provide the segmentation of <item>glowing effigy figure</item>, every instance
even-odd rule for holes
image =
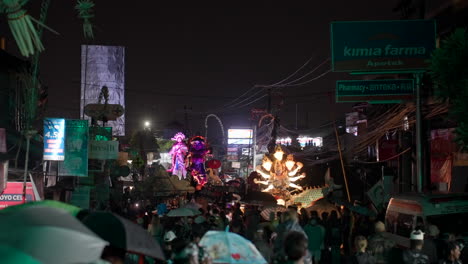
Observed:
[[[285,197],[289,196],[289,191],[287,191],[287,188],[291,187],[299,190],[303,190],[303,188],[296,184],[292,182],[294,182],[305,177],[305,174],[297,175],[300,170],[303,166],[303,164],[299,162],[294,161],[293,155],[288,155],[286,159],[287,160],[283,160],[284,153],[280,146],[275,147],[274,160],[273,162],[269,157],[265,155],[263,159],[262,164],[256,167],[256,171],[265,179],[264,181],[254,180],[255,183],[259,184],[268,185],[262,192],[269,192],[282,194],[286,194]]]
[[[189,140],[189,156],[188,154],[189,162],[189,170],[192,176],[198,183],[198,184],[202,186],[207,183],[207,179],[206,175],[205,166],[206,155],[207,155],[209,151],[206,144],[204,137],[200,136],[195,136]]]
[[[172,165],[169,171],[170,172],[174,175],[178,176],[179,180],[187,178],[186,177],[187,171],[185,162],[185,158],[188,151],[188,147],[187,146],[184,142],[185,136],[183,133],[179,132],[170,140],[176,141],[172,147],[169,153],[172,157]]]

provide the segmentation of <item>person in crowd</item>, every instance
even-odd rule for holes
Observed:
[[[307,259],[307,244],[308,246],[307,237],[302,232],[294,231],[290,231],[286,236],[284,240],[284,250],[286,257],[286,263],[291,264],[304,264],[308,263]]]
[[[324,247],[325,229],[325,228],[318,223],[318,219],[316,217],[312,217],[309,221],[309,223],[305,225],[304,230],[308,238],[308,248],[310,253],[312,257],[313,263],[319,263],[321,259],[321,252]]]
[[[448,242],[446,246],[446,257],[438,262],[441,264],[461,264],[462,262],[460,260],[461,251],[460,246],[458,243],[454,242]]]
[[[168,260],[172,259],[173,249],[173,241],[177,238],[175,234],[172,230],[170,230],[166,232],[164,236],[163,251],[164,254],[166,259]]]
[[[436,240],[440,232],[437,226],[433,225],[429,225],[427,228],[427,233],[424,238],[424,244],[421,252],[429,257],[429,261],[430,263],[435,264],[438,262],[438,256]]]
[[[106,246],[103,251],[101,255],[101,259],[107,261],[112,264],[124,264],[126,252],[124,249],[117,248],[112,246]]]
[[[355,239],[354,244],[356,251],[355,255],[352,257],[350,263],[353,264],[374,264],[377,262],[376,261],[375,257],[366,252],[367,246],[368,245],[367,240],[364,236],[356,236]]]
[[[329,245],[331,252],[331,263],[336,264],[340,264],[341,262],[341,250],[340,248],[343,242],[343,235],[342,231],[343,229],[341,223],[338,218],[337,211],[333,210],[330,214],[329,219],[328,239]]]
[[[385,225],[382,221],[375,222],[374,229],[375,233],[369,237],[369,245],[368,249],[370,254],[374,256],[377,264],[384,264],[389,263],[389,256],[392,249],[395,245],[395,243],[386,237],[384,235],[385,229]]]
[[[422,253],[422,250],[424,242],[424,233],[420,230],[414,230],[410,235],[410,248],[404,251],[403,252],[403,263],[406,264],[429,264],[429,257],[426,255]]]
[[[300,211],[299,224],[303,227],[309,223],[309,214],[308,212],[305,208],[301,208]]]
[[[270,237],[268,235],[267,226],[262,227],[264,228],[259,228],[256,232],[254,236],[253,243],[268,263],[270,263],[271,260],[273,255],[273,251],[270,245],[269,241]]]
[[[285,239],[288,234],[293,231],[299,232],[303,234],[307,241],[307,235],[299,224],[297,217],[297,211],[293,208],[288,211],[283,213],[284,222],[278,225],[276,232],[276,238],[274,241],[274,253],[277,257],[275,258],[280,258],[279,256],[285,255],[284,248]],[[307,249],[306,251],[307,256],[304,261],[311,264],[311,259],[309,251]],[[307,246],[306,244],[306,250]]]
[[[164,229],[162,225],[161,224],[160,217],[157,215],[153,215],[151,222],[148,227],[148,231],[153,238],[161,245],[163,244]]]

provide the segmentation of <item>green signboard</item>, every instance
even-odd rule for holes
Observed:
[[[88,177],[88,120],[65,120],[65,132],[66,136],[65,145],[65,159],[63,162],[59,162],[59,176],[75,176]]]
[[[435,48],[436,36],[435,21],[431,20],[402,20],[400,21],[349,21],[335,22],[331,23],[331,35],[332,69],[336,72],[387,72],[410,71],[420,71],[426,69],[429,65],[428,59]]]
[[[403,100],[410,100],[413,98],[414,90],[414,80],[410,79],[392,79],[388,80],[347,80],[337,81],[336,86],[336,102],[365,102],[378,103],[399,102]]]

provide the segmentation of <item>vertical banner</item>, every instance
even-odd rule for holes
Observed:
[[[66,151],[65,155],[65,159],[63,162],[59,162],[59,176],[75,176],[88,177],[88,120],[66,120],[65,125],[65,132],[67,136],[65,142],[65,147]]]
[[[125,48],[117,46],[82,45],[81,54],[81,93],[80,110],[81,118],[89,120],[91,118],[84,114],[85,105],[98,103],[99,95],[103,86],[107,86],[109,93],[109,97],[108,104],[115,104],[120,105],[125,108],[125,96],[124,92],[125,86]],[[108,121],[107,124],[112,127],[115,136],[125,136],[125,116],[121,115],[116,121]]]
[[[65,157],[65,125],[65,119],[51,118],[44,118],[44,147],[43,158],[44,160],[59,161],[63,161]]]
[[[433,184],[446,183],[450,186],[451,179],[453,159],[453,153],[456,152],[456,144],[454,141],[454,129],[438,129],[431,131],[431,141],[430,145],[431,151],[431,183]]]

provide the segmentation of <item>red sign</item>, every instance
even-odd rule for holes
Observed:
[[[4,191],[0,196],[0,209],[7,208],[5,207],[21,204],[23,203],[23,182],[8,182],[6,187]],[[36,201],[35,200],[35,198],[31,182],[27,182],[26,185],[26,202]]]
[[[383,140],[379,140],[378,159],[378,161],[385,161],[393,158],[393,159],[397,157],[398,140],[392,139],[387,140],[385,139],[381,139]]]
[[[456,152],[457,148],[456,144],[454,141],[455,136],[454,133],[454,129],[440,129],[436,130],[432,130],[431,133],[431,183],[433,184],[443,182],[447,182],[450,186],[452,172],[453,158],[453,152]]]

